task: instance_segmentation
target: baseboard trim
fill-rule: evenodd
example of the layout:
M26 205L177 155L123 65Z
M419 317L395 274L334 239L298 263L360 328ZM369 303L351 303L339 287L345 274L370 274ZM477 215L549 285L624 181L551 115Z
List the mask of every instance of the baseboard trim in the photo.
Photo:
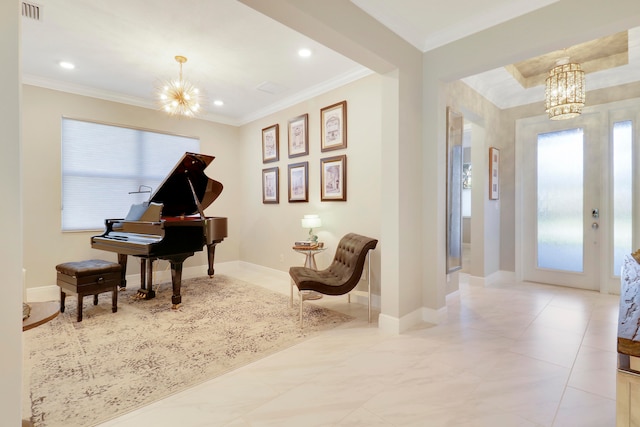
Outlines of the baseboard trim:
M446 307L435 309L421 307L406 315L399 318L383 314L379 314L378 325L380 330L395 334L400 334L414 327L425 323L437 325L447 318L448 311Z
M60 288L56 285L43 285L43 286L27 288L25 291L26 295L27 302L38 302L60 300ZM171 281L171 276L170 265L168 262L164 263L158 263L154 263L153 281L154 285L160 283ZM188 279L207 275L208 271L208 265L183 268L182 279ZM232 262L215 263L215 270L216 274L230 274L226 271L232 271L238 268L239 261L230 261ZM130 274L126 276L127 287L133 287L138 288L140 285L140 276L138 272L137 274Z
M288 272L271 268L269 267L259 265L243 261L237 261L237 268L270 275L275 276L281 279L286 280L291 280Z
M490 286L498 283L505 282L515 283L516 279L515 272L500 270L484 277L468 275L469 284L475 286Z
M60 288L56 285L48 285L35 288L26 288L26 298L27 302L35 302L56 301L60 301Z
M378 325L381 330L396 334L400 334L423 323L438 324L447 318L447 306L437 309L433 309L425 307L421 307L399 318L383 314L379 315ZM247 262L235 260L215 264L215 274L231 275L239 271L250 271L275 277L284 280L291 280L287 272ZM28 302L51 301L60 299L60 291L58 285L45 285L45 286L26 288L26 297ZM515 272L498 272L486 278L469 276L470 284L476 282L485 287L489 280L493 283L515 277ZM154 284L171 281L170 265L166 263L168 265L158 264L159 269L154 269ZM203 265L184 268L182 278L186 279L204 276L207 272L208 265ZM126 276L128 287L139 287L140 274L131 274ZM367 305L367 296L360 292L352 294L352 300L357 303ZM373 293L371 304L373 308L380 311L381 303L381 296ZM447 299L459 296L459 291L447 295Z

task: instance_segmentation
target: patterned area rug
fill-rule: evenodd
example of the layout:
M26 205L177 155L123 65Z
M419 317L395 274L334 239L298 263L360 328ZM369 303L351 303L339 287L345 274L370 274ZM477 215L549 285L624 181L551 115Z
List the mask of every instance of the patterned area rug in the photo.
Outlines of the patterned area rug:
M290 309L288 297L236 279L218 275L211 279L207 277L184 280L182 287L183 304L176 310L171 309L171 286L169 282L158 285L156 298L148 301L135 299L136 289L131 288L119 293L118 313L111 313L111 293L100 294L98 306L93 306L93 297L84 297L83 322L76 322L76 296L67 297L66 310L52 321L24 333L24 387L28 389L22 416L31 419L35 427L51 426L92 426L157 400L292 345L321 330L330 329L351 319L345 315L310 304L305 305L305 326L302 332L298 326L297 303Z

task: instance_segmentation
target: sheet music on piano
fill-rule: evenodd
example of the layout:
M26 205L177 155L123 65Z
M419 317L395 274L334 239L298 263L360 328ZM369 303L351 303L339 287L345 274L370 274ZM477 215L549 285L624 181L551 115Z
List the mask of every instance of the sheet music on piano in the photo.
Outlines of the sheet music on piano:
M211 278L214 274L215 246L227 236L227 217L206 217L203 211L215 201L222 191L223 187L221 183L207 177L203 170L214 160L213 156L186 152L147 202L132 205L125 218L119 219L105 219L105 233L91 238L92 248L118 253L118 262L122 265L122 287L126 287L126 268L128 254L141 258L141 286L138 294L145 299L152 299L155 295L153 288L153 261L159 259L167 260L171 263L173 292L172 301L174 309L182 302L180 293L183 261L207 246L208 258L208 273Z

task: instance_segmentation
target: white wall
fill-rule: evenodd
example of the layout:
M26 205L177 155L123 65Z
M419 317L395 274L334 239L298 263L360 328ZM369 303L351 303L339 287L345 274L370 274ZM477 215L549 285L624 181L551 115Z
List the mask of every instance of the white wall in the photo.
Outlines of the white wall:
M0 299L0 336L2 340L0 356L0 412L3 424L14 426L20 425L21 411L21 394L22 342L21 319L23 295L22 286L22 208L20 169L21 165L20 142L20 61L19 43L20 25L19 2L0 2L0 58L3 65L0 69L0 91L2 98L0 105L0 127L2 134L0 145L0 181L2 185L2 209L0 215L0 229L2 233L2 245L0 245L0 270L3 278L2 295Z
M324 94L241 127L240 136L241 157L243 163L240 169L241 176L242 210L238 218L242 225L240 252L241 260L283 271L294 265L302 265L305 257L291 250L294 241L307 239L308 230L301 228L300 220L304 214L319 214L322 220L322 227L314 231L329 249L315 257L319 268L326 268L332 260L338 240L346 233L353 232L375 238L380 238L380 193L382 164L380 127L381 101L380 77L375 74L341 88ZM344 100L347 100L347 149L320 152L320 109ZM344 154L347 158L346 201L320 201L320 159ZM309 155L288 159L288 120L303 114L308 114L309 136ZM288 165L308 161L309 175L309 203L288 203ZM261 130L277 123L280 129L279 162L262 163ZM279 167L279 204L263 204L261 189L262 169ZM379 260L383 245L379 243L377 250L372 253L372 291L379 294Z
M23 85L22 131L22 145L24 160L23 176L24 182L24 264L28 288L55 284L56 276L55 265L62 262L99 258L116 261L116 254L92 249L89 237L99 234L102 230L83 232L61 232L61 120L63 116L168 132L201 138L201 152L217 157L205 172L212 178L224 184L222 195L206 211L207 216L221 216L229 218L229 237L216 247L216 263L238 259L241 230L239 215L241 202L240 171L243 163L239 157L239 128L200 120L172 118L161 112L32 86ZM206 265L206 250L186 260L185 267ZM129 257L128 274L138 274L138 260L134 257ZM168 262L157 262L157 269L166 269Z

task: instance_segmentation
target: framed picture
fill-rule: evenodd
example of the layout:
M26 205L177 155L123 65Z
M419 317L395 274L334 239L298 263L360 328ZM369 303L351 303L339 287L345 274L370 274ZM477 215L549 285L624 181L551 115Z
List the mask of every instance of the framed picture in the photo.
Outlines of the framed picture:
M302 163L290 164L288 167L288 202L308 202L308 162L300 162Z
M346 178L346 155L342 155L321 159L321 201L346 201L346 191L347 187Z
M498 149L494 147L489 147L489 196L490 200L499 200L499 159L500 155Z
M291 158L306 155L309 153L308 140L308 114L304 114L289 120L288 125L288 157Z
M321 151L323 152L345 148L347 147L347 101L343 101L321 109Z
M280 125L276 124L263 129L262 130L262 149L263 163L275 162L279 160L279 126Z
M277 167L262 169L262 195L264 204L268 204L272 203L275 204L279 203L279 168Z

